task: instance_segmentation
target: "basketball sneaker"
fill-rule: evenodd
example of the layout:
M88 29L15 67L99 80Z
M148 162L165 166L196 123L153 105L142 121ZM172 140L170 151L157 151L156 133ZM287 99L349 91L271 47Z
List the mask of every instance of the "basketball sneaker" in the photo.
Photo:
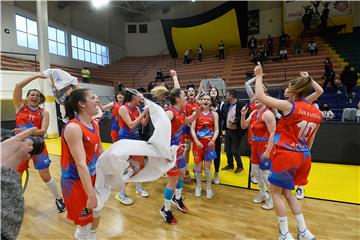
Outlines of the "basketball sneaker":
M199 198L200 196L201 198L202 190L201 186L197 186L195 192L195 196Z
M269 197L265 202L265 203L263 206L262 204L262 208L266 210L270 210L273 209L273 202L271 197Z
M269 198L268 194L267 193L263 194L259 193L252 201L254 201L252 202L258 204L263 202Z
M298 230L298 232L297 239L300 240L314 240L317 238L307 229L306 229L302 232Z
M214 174L214 183L215 185L219 185L219 174L220 173L216 172Z
M96 231L94 230L90 230L87 236L86 240L96 240Z
M134 203L133 199L132 199L125 194L122 194L118 193L115 195L115 199L121 203L128 206L129 205L133 204Z
M254 175L251 173L251 182L254 184L258 184L258 182Z
M65 211L66 211L66 207L64 201L62 197L58 197L60 198L56 198L55 202L58 212L61 213Z
M181 212L186 213L189 211L187 207L185 206L183 202L183 198L181 197L180 199L176 199L175 195L174 197L173 195L172 202Z
M299 201L300 200L304 198L304 191L305 193L304 187L300 186L296 189L296 197Z
M166 223L171 224L176 224L177 222L177 221L172 214L172 211L171 210L167 211L165 211L164 205L160 210L160 214L164 219Z
M142 188L143 187L140 187L136 188L136 194L140 195L141 197L145 198L149 197L149 193Z
M212 199L214 195L212 189L210 188L206 190L206 195L207 199Z
M280 233L279 234L278 240L296 240L292 237L291 233L288 232L284 234L284 235Z

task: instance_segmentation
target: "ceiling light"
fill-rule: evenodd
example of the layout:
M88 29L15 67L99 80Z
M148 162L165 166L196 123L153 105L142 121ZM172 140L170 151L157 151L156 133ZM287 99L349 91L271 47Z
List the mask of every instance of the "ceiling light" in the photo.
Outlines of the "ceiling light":
M95 8L100 8L105 6L109 4L108 3L111 1L109 0L91 0L92 6Z

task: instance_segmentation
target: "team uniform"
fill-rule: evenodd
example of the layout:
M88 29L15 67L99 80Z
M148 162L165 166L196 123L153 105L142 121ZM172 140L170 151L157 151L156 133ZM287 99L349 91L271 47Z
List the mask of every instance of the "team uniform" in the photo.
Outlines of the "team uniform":
M300 100L298 101L292 102L293 107L291 112L286 116L282 116L278 124L274 138L275 148L271 155L272 162L271 173L269 180L272 184L286 189L293 190L295 185L306 185L308 181L307 178L309 174L311 166L311 156L309 146L309 141L319 126L323 117L320 111L317 109L310 103L304 100Z
M119 117L119 109L121 106L121 104L115 101L113 104L112 111L111 110L112 116L111 133L111 137L114 143L115 142L118 140L119 129L119 125L118 121Z
M210 112L207 114L200 113L196 121L196 125L195 129L197 138L203 146L204 147L200 148L195 144L194 143L193 150L193 154L195 163L200 163L204 160L205 161L210 161L216 158L217 157L215 149L215 144L214 144L210 146L208 145L214 136L215 118L212 112Z
M250 127L248 130L248 142L250 146L252 142L252 130ZM255 100L251 102L249 108L250 113L254 111L255 109ZM250 125L251 127L252 120L251 118Z
M140 140L140 125L136 126L134 129L130 129L126 124L123 119L119 116L118 121L119 131L118 136L118 140L123 139L129 139L136 140ZM131 107L126 103L122 106L125 106L127 109L129 113L130 119L133 121L137 119L140 115L140 114L137 107Z
M262 120L263 114L269 109L265 108L261 111L258 111L252 115L252 117L250 123L250 129L252 134L251 141L251 163L259 165L260 169L262 170L266 170L270 169L271 164L271 160L269 159L261 159L261 156L265 151L266 150L269 138L269 133L265 122Z
M40 108L40 107L35 110L33 110L25 104L16 114L16 128L27 129L34 127L41 130L41 126L43 119L44 113L44 109ZM39 154L30 156L32 157L35 169L40 170L45 169L49 167L51 162L47 150L45 142L44 144L44 150ZM29 160L21 161L21 164L17 168L17 172L21 173L26 170L29 166Z
M200 107L199 104L196 99L190 99L186 101L184 110L185 112L186 117L187 117L191 116L194 112L195 111ZM192 141L192 139L190 127L189 125L184 125L182 129L182 131L183 137L185 141Z
M61 165L62 176L61 179L61 184L62 192L67 210L67 218L73 221L77 225L84 226L93 222L93 211L86 208L88 198L81 181L75 161L66 142L64 135L65 126L63 130L61 141L62 148ZM92 121L93 129L88 128L80 122L80 121L77 117L67 122L76 124L81 128L83 136L82 139L86 156L86 162L91 178L92 184L94 187L96 175L96 164L100 151L100 143L99 128L95 121Z

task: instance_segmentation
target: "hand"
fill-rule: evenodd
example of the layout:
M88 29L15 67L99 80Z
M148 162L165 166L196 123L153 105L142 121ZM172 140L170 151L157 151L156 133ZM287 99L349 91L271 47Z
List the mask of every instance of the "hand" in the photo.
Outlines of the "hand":
M30 154L29 154L33 149L33 144L31 140L27 139L26 138L33 134L33 132L37 129L35 128L30 128L2 142L1 143L1 166L7 167L11 168L16 169L19 164L24 160L26 160L30 158Z
M37 74L36 77L37 78L47 79L48 77L41 73L39 74Z
M269 159L270 157L270 153L269 152L265 152L261 155L261 159Z
M203 146L200 141L196 140L195 142L198 148L201 148L199 149L203 148Z
M97 206L98 205L96 195L91 195L93 196L88 196L87 204L86 207L90 209L95 209Z
M208 144L209 147L213 147L215 144L215 143L212 139Z
M24 131L24 129L20 128L16 128L12 130L14 131L16 135Z
M309 77L309 76L308 72L302 71L300 72L300 76L305 77Z
M248 107L247 106L243 106L243 108L241 110L241 115L246 115L246 114L248 111Z
M177 74L175 70L170 70L170 75L173 77L177 76Z
M257 62L257 66L254 68L254 72L256 76L263 76L264 74L263 75L263 70L261 65L260 62Z
M143 112L142 112L144 116L148 114L149 112L149 108L147 107L145 108L144 108Z

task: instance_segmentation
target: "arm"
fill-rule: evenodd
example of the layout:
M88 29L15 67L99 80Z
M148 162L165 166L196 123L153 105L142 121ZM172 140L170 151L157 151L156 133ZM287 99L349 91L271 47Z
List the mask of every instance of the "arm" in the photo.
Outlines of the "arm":
M251 87L251 84L255 83L256 79L256 77L252 78L250 80L246 81L244 87L245 85L245 89L247 94L250 99L250 102L254 101L255 97L255 95Z
M202 148L203 147L199 140L198 139L195 131L196 125L196 118L191 124L191 134L196 145L200 148Z
M319 124L318 126L314 132L309 140L309 149L311 149L313 145L316 134L320 126Z
M49 114L48 112L44 110L44 114L43 119L41 125L41 129L36 129L33 133L33 135L37 135L41 136L45 135L46 132L48 128L49 124Z
M101 105L99 106L100 108L103 112L111 110L112 106L113 108L114 102L111 102L105 105Z
M188 124L189 124L195 120L196 120L197 117L200 110L200 108L196 108L198 109L190 116L186 118L185 123Z
M312 103L313 102L319 98L323 93L324 92L322 88L316 81L312 80L312 87L314 88L315 92L306 97L306 100Z
M262 159L263 158L269 159L270 155L270 152L274 144L274 137L276 126L276 120L274 114L270 111L268 110L263 114L262 119L265 123L267 127L267 129L269 133L269 137L267 147L265 151L262 155Z
M246 120L245 118L247 111L248 113L248 108L245 106L244 106L241 111L241 122L240 124L242 129L245 129L249 127L250 122L253 115L253 114L257 112L256 110L251 112L248 118Z
M170 75L172 76L174 83L174 88L180 88L179 80L178 80L176 71L174 70L170 70Z
M141 120L141 125L144 127L148 125L149 119L149 113L145 114L145 115ZM144 110L145 112L145 109ZM140 110L139 111L140 113Z
M170 121L172 121L173 117L174 116L172 111L168 110L167 109L166 113L169 118Z
M215 112L213 112L214 118L214 133L213 137L211 141L214 143L215 143L215 141L217 138L219 134L219 125L218 121L219 117L217 113Z
M96 197L94 189L92 185L91 177L86 163L86 155L82 140L83 134L80 127L77 124L71 123L64 129L64 136L70 151L75 161L82 185L90 201L95 201L95 204L90 208L95 208L97 204Z
M134 129L136 127L141 124L141 121L144 117L148 111L149 110L143 110L145 111L141 113L138 118L136 118L133 122L131 119L129 115L128 109L124 106L122 106L121 108L120 106L119 113L120 117L122 118L125 123L130 129Z
M256 98L267 106L271 108L275 108L282 111L285 115L286 115L291 112L292 108L292 104L289 101L276 99L270 96L265 95L265 93L262 85L263 85L262 79L263 75L262 67L261 66L259 62L258 64L255 68L256 81L255 88L255 94Z
M28 84L34 80L38 78L47 78L47 77L41 74L37 74L32 76L31 76L17 83L16 84L13 93L13 101L15 105L16 111L17 112L23 105L24 104L22 98L22 89Z

